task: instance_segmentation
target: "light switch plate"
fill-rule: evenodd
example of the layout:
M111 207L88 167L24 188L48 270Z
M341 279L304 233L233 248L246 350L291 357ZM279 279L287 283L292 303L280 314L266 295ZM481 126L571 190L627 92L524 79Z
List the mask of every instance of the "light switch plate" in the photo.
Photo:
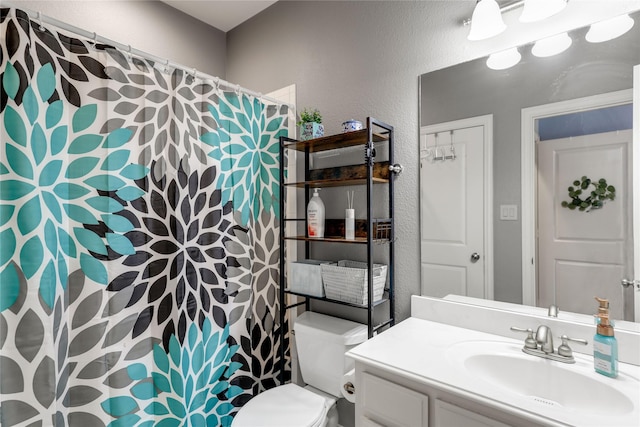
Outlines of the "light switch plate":
M500 205L500 220L514 221L518 219L518 210L517 205Z

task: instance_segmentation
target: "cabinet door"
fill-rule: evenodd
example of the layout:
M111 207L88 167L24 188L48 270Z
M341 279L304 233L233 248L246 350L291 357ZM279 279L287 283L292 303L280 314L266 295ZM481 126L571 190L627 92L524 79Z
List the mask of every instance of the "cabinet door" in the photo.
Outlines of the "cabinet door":
M435 413L435 427L509 427L508 425L448 403L436 398L434 411Z
M362 379L362 388L358 393L358 400L362 405L363 419L359 420L358 426L375 426L379 425L387 427L428 427L428 396L364 372Z

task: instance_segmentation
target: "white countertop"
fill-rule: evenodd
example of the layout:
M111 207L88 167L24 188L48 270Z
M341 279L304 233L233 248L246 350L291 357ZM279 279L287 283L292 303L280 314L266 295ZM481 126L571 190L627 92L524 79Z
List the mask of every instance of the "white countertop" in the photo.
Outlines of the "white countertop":
M544 424L550 425L640 426L640 366L619 363L619 376L615 380L593 372L593 357L575 354L576 364L567 364L551 361L522 353L523 341L412 317L391 328L351 350L347 355L360 362L380 368L414 381L445 390L512 414ZM614 387L635 402L635 409L620 416L606 413L596 413L589 407L579 411L561 406L551 406L536 402L530 397L506 391L503 387L489 383L470 374L452 349L458 344L471 341L481 341L496 345L510 355L539 359L540 363L556 363L566 369L572 369L592 379Z

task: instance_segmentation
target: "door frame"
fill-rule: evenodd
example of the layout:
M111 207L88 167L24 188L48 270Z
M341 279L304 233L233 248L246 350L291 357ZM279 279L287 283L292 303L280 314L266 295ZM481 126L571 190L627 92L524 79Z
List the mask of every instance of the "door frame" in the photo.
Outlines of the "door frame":
M632 132L633 136L632 157L632 177L633 189L640 189L640 65L636 65L633 70L633 93L632 97L633 105L633 128ZM634 277L627 278L634 281L634 308L635 322L640 322L640 197L636 196L639 191L636 190L632 201L633 205L633 232L634 242L633 246L634 250Z
M526 108L521 109L521 184L522 240L522 304L536 306L536 300L537 288L536 284L537 256L536 246L537 226L537 183L536 146L537 136L535 132L535 124L536 120L548 117L602 108L631 103L633 99L633 93L632 89L618 91ZM634 168L639 162L635 158L637 150L633 150L634 156ZM638 127L634 122L634 130L637 136Z
M493 248L493 114L474 117L430 125L420 127L420 150L423 149L422 137L430 134L481 126L483 126L484 149L483 168L484 204L483 208L484 218L484 248L483 246L485 264L484 273L484 290L485 298L494 300L494 285L493 281L494 275ZM420 216L419 214L419 233L421 233L422 227ZM422 277L421 280L421 294L424 294L422 287ZM419 195L421 190L419 187Z

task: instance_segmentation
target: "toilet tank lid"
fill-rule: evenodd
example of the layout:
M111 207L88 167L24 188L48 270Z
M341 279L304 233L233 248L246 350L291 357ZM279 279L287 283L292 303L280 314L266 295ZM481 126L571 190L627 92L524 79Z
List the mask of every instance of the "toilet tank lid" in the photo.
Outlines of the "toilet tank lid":
M366 325L348 320L334 317L318 313L307 311L296 318L294 325L294 329L296 333L306 331L320 335L325 339L340 343L346 345L352 345L359 344L367 340L368 334L368 330Z

